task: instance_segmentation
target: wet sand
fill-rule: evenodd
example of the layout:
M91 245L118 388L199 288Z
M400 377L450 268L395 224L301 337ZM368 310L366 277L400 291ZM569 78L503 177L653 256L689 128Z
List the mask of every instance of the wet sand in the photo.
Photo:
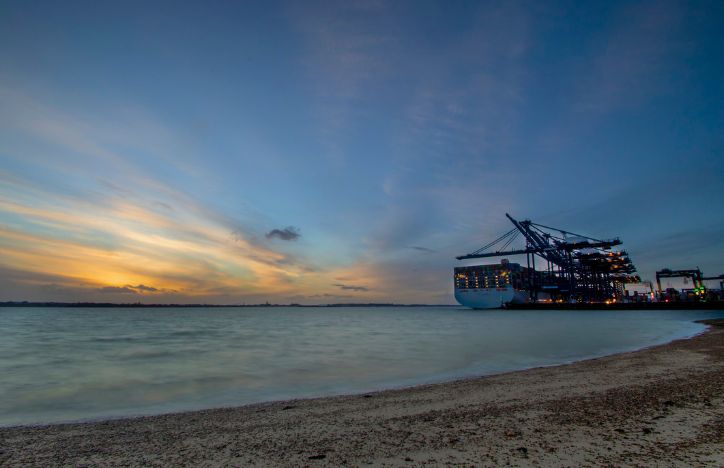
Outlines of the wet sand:
M711 330L697 337L639 351L554 367L541 368L467 380L361 395L300 400L103 422L0 429L0 466L157 466L182 465L205 466L445 466L551 466L724 466L724 320L709 321Z

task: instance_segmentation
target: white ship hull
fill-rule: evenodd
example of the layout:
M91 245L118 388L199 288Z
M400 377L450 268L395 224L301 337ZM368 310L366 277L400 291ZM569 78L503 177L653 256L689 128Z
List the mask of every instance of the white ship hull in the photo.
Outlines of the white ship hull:
M459 289L455 288L455 298L461 305L476 309L489 309L502 308L507 302L518 303L523 303L528 301L528 293L524 291L514 289L511 285L505 287L491 288Z

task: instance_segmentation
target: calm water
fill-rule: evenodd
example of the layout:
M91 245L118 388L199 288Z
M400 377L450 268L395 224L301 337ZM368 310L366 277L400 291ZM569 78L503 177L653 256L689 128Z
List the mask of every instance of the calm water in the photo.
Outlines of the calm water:
M254 402L310 396L360 392L566 362L640 348L699 333L705 328L692 320L724 316L724 312L675 312L476 311L447 307L393 308L226 308L140 309L0 308L0 425L9 425L93 419L245 404Z

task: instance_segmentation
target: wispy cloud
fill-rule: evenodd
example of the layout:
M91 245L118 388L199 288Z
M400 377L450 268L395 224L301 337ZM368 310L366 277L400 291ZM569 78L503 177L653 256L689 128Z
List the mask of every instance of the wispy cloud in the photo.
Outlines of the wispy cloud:
M622 107L638 106L652 95L664 91L664 87L671 84L666 82L667 68L674 62L672 57L681 52L684 44L676 42L680 39L677 34L682 16L682 10L678 1L668 1L654 2L637 2L626 4L618 9L613 25L602 32L594 44L595 51L592 61L585 63L586 73L582 70L576 71L583 77L579 80L577 109L581 111L606 112Z
M158 288L141 284L135 286L131 285L119 286L106 286L98 288L97 287L97 291L104 293L110 293L117 294L115 293L132 294L144 294L153 293L168 292L173 293L178 292L173 290L162 290Z
M289 13L292 22L301 35L305 53L304 62L306 66L307 82L315 96L314 116L320 142L327 151L326 155L329 160L339 162L345 158L343 142L350 131L349 126L359 111L359 103L371 98L395 69L396 63L391 52L397 45L397 25L390 14L390 5L384 2L370 1L322 2L293 3Z
M356 285L352 285L339 283L337 283L332 286L335 286L343 290L347 290L361 292L366 292L371 290L368 287Z
M441 42L439 54L424 58L425 70L415 82L414 95L408 107L409 134L405 137L409 144L422 143L416 150L444 156L447 164L451 161L464 160L466 164L486 162L485 154L494 149L498 159L511 143L520 111L525 102L527 52L530 40L530 12L511 2L481 4L470 13L475 19L471 27ZM478 156L477 162L470 156Z
M4 123L60 154L61 158L49 158L34 144L26 147L6 145L0 149L12 157L35 165L32 179L4 169L0 173L0 253L0 266L29 273L30 277L14 276L15 284L46 284L69 284L62 291L74 290L80 296L99 292L107 294L174 295L178 297L215 297L227 301L242 297L267 294L277 288L281 292L303 288L305 282L320 284L329 280L308 278L315 269L300 256L274 250L257 241L251 223L256 220L231 217L156 178L133 157L141 149L143 154L163 157L173 148L175 136L147 119L140 120L152 128L153 142L141 148L139 141L150 141L142 130L117 122L85 120L43 104L24 93L0 86L0 100L5 106L0 115ZM300 236L298 229L291 227L270 232L272 238L294 240ZM46 282L32 280L42 274L52 277ZM48 170L67 177L48 177ZM173 158L173 164L183 164L184 158ZM254 213L249 210L238 210L240 214Z
M102 107L71 112L47 104L15 85L0 81L0 105L5 109L0 114L0 121L6 129L12 129L15 134L13 140L20 141L26 139L43 142L47 145L45 151L23 151L23 160L65 172L72 166L76 172L96 171L99 163L118 172L134 177L136 181L158 185L158 182L147 176L144 164L155 162L164 164L167 170L193 177L210 176L195 159L189 149L194 146L182 136L171 131L159 120L143 109L126 105L114 105L112 110ZM9 157L15 157L16 151L10 151L5 147ZM49 151L54 156L48 157Z
M98 292L104 293L119 294L139 294L139 292L133 288L126 286L121 287L113 286L107 286L105 287L97 288Z

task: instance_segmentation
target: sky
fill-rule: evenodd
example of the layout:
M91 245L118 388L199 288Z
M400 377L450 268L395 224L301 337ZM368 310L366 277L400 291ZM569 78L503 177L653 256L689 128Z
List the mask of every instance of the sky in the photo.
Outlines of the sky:
M701 268L707 276L724 274L724 2L640 2L392 1L296 2L0 1L0 300L210 303L329 303L342 302L453 303L452 268L462 264L454 257L471 252L512 228L504 213L599 238L620 237L643 279L653 279L657 268Z

